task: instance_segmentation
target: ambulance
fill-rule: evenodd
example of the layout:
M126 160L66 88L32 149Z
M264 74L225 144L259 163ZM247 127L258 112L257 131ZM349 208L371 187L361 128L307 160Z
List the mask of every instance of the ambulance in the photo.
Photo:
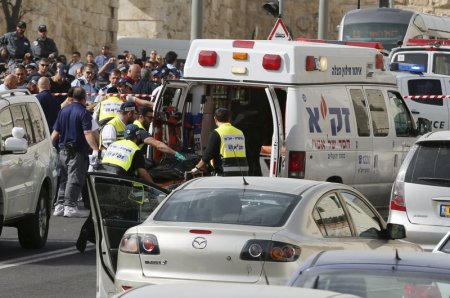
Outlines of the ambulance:
M410 112L397 89L395 77L384 68L383 57L377 49L324 43L299 41L231 40L193 40L186 60L183 79L165 82L156 100L155 109L154 136L168 143L177 150L201 155L206 147L210 133L215 129L213 114L216 108L225 107L231 110L233 123L245 133L251 175L261 175L330 181L349 184L361 191L380 209L388 206L391 187L404 157L419 134Z

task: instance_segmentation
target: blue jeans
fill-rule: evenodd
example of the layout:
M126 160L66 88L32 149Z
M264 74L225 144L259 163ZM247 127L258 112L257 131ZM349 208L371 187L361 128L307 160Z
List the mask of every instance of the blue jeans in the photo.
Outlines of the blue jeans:
M77 201L80 195L85 179L87 171L88 157L77 152L74 156L70 156L66 149L61 149L59 153L60 165L60 183L58 193L57 204L61 204L65 206L70 206L74 207L77 206Z

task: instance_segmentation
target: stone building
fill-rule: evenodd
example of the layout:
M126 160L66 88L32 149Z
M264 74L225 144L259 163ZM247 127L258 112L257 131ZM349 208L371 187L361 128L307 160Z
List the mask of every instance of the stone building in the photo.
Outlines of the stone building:
M69 55L76 49L84 56L87 50L97 55L102 45L109 44L115 49L117 36L130 36L148 38L181 39L190 39L191 8L189 0L64 0L23 0L22 6L27 12L23 18L28 24L26 35L31 41L37 38L37 27L41 24L47 24L49 31L48 36L55 39L61 53ZM275 18L265 13L261 6L268 1L262 0L203 0L203 23L202 38L266 39L275 23ZM283 20L294 37L316 38L318 29L318 10L319 0L284 0ZM450 15L450 0L392 0L393 7L404 8L440 15ZM337 38L337 27L343 15L348 11L357 8L358 0L329 0L328 38L333 39ZM378 0L359 0L361 8L378 6ZM0 19L0 32L5 32L6 26L3 15Z

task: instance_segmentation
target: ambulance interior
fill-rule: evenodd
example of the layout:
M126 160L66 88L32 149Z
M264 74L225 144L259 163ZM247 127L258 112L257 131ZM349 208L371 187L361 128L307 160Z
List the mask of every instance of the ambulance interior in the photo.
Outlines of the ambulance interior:
M231 112L231 123L244 132L246 143L247 159L249 163L249 176L269 176L270 149L272 144L273 124L272 114L265 88L268 86L241 86L221 84L197 84L186 90L181 87L167 86L161 95L162 106L158 118L164 118L164 121L159 121L160 125L156 125L154 132L155 137L170 145L173 149L188 154L194 154L200 157L206 148L210 133L216 128L214 120L214 111L220 107L228 108ZM286 90L276 89L277 96L282 116L284 119L286 100ZM158 154L153 158L158 160Z

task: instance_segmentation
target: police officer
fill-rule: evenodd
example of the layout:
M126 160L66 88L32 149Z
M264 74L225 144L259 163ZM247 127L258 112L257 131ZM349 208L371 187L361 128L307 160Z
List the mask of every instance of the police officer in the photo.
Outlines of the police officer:
M51 138L54 145L59 139L60 184L57 201L53 215L55 216L76 217L85 216L77 209L77 201L79 197L84 183L88 162L88 155L91 148L98 154L98 144L92 126L92 116L86 109L86 91L80 87L73 88L73 102L62 109L59 113L53 129Z
M0 37L0 46L5 46L10 56L10 59L22 61L26 57L31 57L32 53L29 40L24 35L27 26L24 21L19 21L17 24L16 31L7 33Z
M210 162L214 172L217 175L227 176L248 175L248 165L246 157L245 144L245 138L243 132L230 124L230 113L228 109L224 108L218 108L214 114L214 118L217 128L211 133L207 147L204 154L199 162L191 171L194 174L200 171L205 171L207 166Z
M33 55L36 58L46 58L53 59L58 56L58 50L56 45L53 39L47 37L47 29L46 25L39 25L38 29L39 35L40 37L36 39L33 43L31 47Z

